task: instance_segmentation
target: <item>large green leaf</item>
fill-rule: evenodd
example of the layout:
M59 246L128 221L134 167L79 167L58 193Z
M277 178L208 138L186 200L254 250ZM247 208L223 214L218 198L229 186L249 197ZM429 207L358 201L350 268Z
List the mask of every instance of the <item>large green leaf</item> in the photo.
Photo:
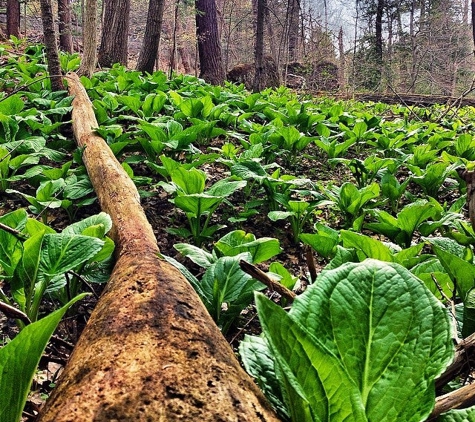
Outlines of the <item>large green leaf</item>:
M378 259L382 261L391 262L395 261L393 255L388 247L380 241L365 235L345 230L341 230L340 234L344 247L349 248L356 248L358 255L362 255L362 259L369 258Z
M256 381L281 418L286 421L290 419L287 408L284 403L281 387L275 375L275 365L274 358L265 338L246 335L239 346L239 350L242 361L246 370Z
M201 281L201 289L204 295L203 300L213 318L225 333L233 321L241 312L245 307L249 305L252 301L254 291L263 289L265 286L253 279L241 269L239 263L241 259L250 261L250 253L244 253L239 255L231 257L221 257L207 269Z
M104 244L102 240L88 236L64 234L45 234L43 242L43 247L41 251L40 262L40 270L45 274L52 276L64 273L87 261L100 251Z
M293 421L421 421L425 420L433 408L435 396L434 379L442 373L453 357L454 351L448 314L441 304L419 280L401 265L373 260L367 260L361 263L347 263L334 270L326 270L306 292L297 298L288 314L262 295L257 295L256 302L267 345L276 364L275 378L279 381L284 400ZM254 369L254 375L259 377L259 370ZM260 359L254 359L253 364L258 364Z
M216 242L215 247L222 254L228 256L234 256L243 252L250 252L252 256L252 263L260 263L267 260L280 253L281 251L278 240L273 238L265 237L257 239L252 233L247 233L242 230L235 230L220 238L218 242Z
M112 221L109 215L103 212L92 216L91 216L70 225L65 228L62 233L64 234L68 233L69 234L83 234L84 230L91 226L103 225L104 229L104 234L108 232L112 227Z
M336 355L301 325L299 321L292 318L281 308L262 295L256 295L256 303L263 330L280 370L284 399L294 422L330 421L335 422L367 421L362 400L357 387Z
M0 232L0 268L3 269L3 273L8 276L12 276L18 263L21 259L22 255L22 243L19 237L2 229ZM4 224L4 225L20 231L24 228L28 219L26 211L23 209L18 209L18 210L8 213L0 217L0 223Z
M212 196L205 194L193 194L177 196L174 201L175 205L187 213L193 214L191 216L199 217L205 213L209 213L213 208L219 204L224 200L222 197Z
M447 312L420 280L400 265L367 260L362 263L347 263L334 270L324 271L314 285L295 301L288 317L294 321L316 340L323 343L328 350L340 359L349 376L358 387L369 420L380 421L423 421L432 409L435 397L434 380L450 362L454 351ZM286 324L282 322L283 330Z
M468 293L475 285L475 266L461 258L445 250L438 245L432 243L433 250L453 282L457 285L458 295L464 302Z
M0 349L0 392L0 421L11 422L15 422L20 421L23 408L25 404L33 377L42 354L50 338L64 314L71 305L82 298L87 294L83 294L76 297L63 307L44 318L27 326L7 345Z
M8 97L4 98L0 102L0 113L7 115L15 116L22 111L25 105L24 101L22 99L20 94L16 94Z

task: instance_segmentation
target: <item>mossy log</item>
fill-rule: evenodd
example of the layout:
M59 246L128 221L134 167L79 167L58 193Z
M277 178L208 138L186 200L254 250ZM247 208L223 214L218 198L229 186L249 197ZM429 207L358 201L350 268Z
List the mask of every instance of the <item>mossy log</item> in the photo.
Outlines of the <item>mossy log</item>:
M117 260L108 284L75 348L53 393L40 413L39 422L126 421L279 421L253 381L241 368L233 352L194 291L180 272L157 256L159 251L154 234L141 207L137 190L103 140L92 131L97 125L90 101L76 74L69 74L67 78L70 94L75 96L72 115L74 134L79 146L84 147L83 159L102 209L111 216L113 223L112 236L116 243Z

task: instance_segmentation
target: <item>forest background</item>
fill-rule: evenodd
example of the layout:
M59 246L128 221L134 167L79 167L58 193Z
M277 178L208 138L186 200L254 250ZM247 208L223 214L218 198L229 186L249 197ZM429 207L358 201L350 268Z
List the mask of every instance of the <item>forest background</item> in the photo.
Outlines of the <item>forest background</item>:
M472 25L473 5L466 0L407 0L403 1L381 0L360 0L349 2L334 0L185 0L151 0L148 6L148 19L145 13L147 2L143 0L105 0L95 4L99 62L103 67L117 62L143 70L145 61L151 62L146 69L200 75L211 82L219 82L225 78L251 86L254 82L256 57L261 36L262 86L283 84L314 91L338 91L347 94L364 91L457 96L471 88L474 72ZM60 0L53 6L60 33L60 48L66 51L82 51L86 44L82 39L82 25L88 5L97 1L77 0L71 2ZM0 5L6 34L18 37L39 27L40 21L39 4L33 1L5 0ZM215 68L207 72L199 62ZM114 25L114 16L120 18L121 25ZM102 34L99 42L100 27L108 28ZM156 29L151 35L147 28ZM200 53L200 42L205 50Z

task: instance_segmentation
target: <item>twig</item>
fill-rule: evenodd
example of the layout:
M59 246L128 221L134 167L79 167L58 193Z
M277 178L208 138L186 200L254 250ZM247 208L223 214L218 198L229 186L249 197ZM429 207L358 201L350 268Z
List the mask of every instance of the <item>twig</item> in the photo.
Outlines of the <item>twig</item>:
M266 274L261 270L255 266L241 259L240 264L240 268L245 272L250 275L254 278L263 283L272 291L274 291L278 293L282 296L286 298L291 302L296 298L296 294L281 284L273 280Z
M4 302L0 301L0 311L4 313L8 318L17 319L21 320L25 325L31 324L31 320L29 318L25 313L18 309Z
M422 121L422 120L411 108L404 100L396 91L392 86L393 85L389 85L389 87L394 94L395 95L397 96L399 100L409 111L417 120Z
M474 76L471 83L470 87L466 90L457 98L456 98L451 106L448 106L444 113L437 119L437 123L438 123L448 114L451 109L455 106L455 109L452 114L453 115L458 112L458 111L462 105L462 102L465 97L469 94L475 90L475 76Z
M458 375L471 369L471 363L473 362L475 353L475 332L463 340L457 345L455 355L452 363L448 366L444 372L436 381L436 388L438 390L452 380Z
M453 330L455 338L457 345L460 341L460 340L457 335L457 323L455 305L455 301L449 298L445 293L436 278L434 274L431 274L431 277L435 285L442 297L446 300L449 305L450 303L451 310L450 315L451 313L451 318L453 325Z
M0 98L0 102L1 102L14 95L26 88L34 84L43 80L53 78L51 77L65 76L63 75L46 75L32 81L27 84L21 86L9 93L4 97Z
M309 271L311 282L312 283L314 283L317 277L317 272L315 264L314 256L311 248L308 246L306 250L306 260Z
M90 283L87 282L85 278L76 272L71 270L67 272L68 273L78 278L82 283L86 285L95 298L95 299L99 299L99 295L97 294L93 288Z
M257 312L252 315L252 316L238 331L231 339L228 343L232 345L235 342L237 338L241 336L244 331L254 319L258 316ZM274 292L270 294L270 298L271 300L275 293L275 292Z
M5 231L13 235L18 238L23 240L27 239L27 236L19 231L13 228L2 223L0 223L0 229Z
M469 384L461 388L439 397L436 399L436 403L434 409L429 417L426 421L435 421L439 415L452 409L456 409L465 408L469 407L475 404L475 384Z

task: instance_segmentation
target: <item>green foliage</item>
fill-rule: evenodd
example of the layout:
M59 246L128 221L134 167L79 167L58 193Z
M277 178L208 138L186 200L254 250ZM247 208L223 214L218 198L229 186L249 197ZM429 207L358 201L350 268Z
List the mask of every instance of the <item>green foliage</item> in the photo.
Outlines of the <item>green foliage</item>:
M246 252L233 256L225 256L218 258L210 254L198 252L192 245L177 248L184 251L195 262L204 266L206 270L200 280L189 272L184 266L172 258L161 256L180 270L197 292L212 317L222 332L226 333L243 310L252 303L254 291L264 289L265 285L255 280L241 269L239 264L241 260L251 261L251 254Z
M276 257L290 229L295 240L310 246L319 256L318 264L326 265L324 275L347 268L368 257L388 262L393 270L397 262L421 279L434 296L443 301L452 296L459 300L461 332L466 335L474 331L473 229L462 215L466 186L455 171L459 166L473 167L474 152L473 127L474 114L472 108L460 108L448 115L440 105L425 109L346 101L298 95L285 88L250 94L241 86L227 85L214 87L191 75L178 75L170 79L161 71L148 75L117 65L81 80L91 98L99 125L96 129L122 162L123 168L141 189L141 196L165 195L154 188L162 186L172 203L186 215L186 226L168 227L168 231L194 241L195 245L179 244L175 248L202 268L197 276L180 267L222 329L226 332L246 306L252 303L252 293L264 287L239 270L240 258L259 264ZM4 54L0 75L0 189L6 196L14 192L29 203L29 211L41 216L42 223L28 217L23 209L0 217L0 222L17 230L17 234L0 230L0 261L2 278L9 284L1 300L17 304L34 318L43 297L63 305L83 289L76 272L88 281L105 281L113 243L105 236L111 224L98 216L69 226L59 234L45 224L62 208L73 223L78 209L93 202L92 188L81 161L81 152L63 129L69 123L72 98L65 92L51 93L42 46L25 46L23 54L13 59ZM308 324L288 330L275 325L289 318L276 310L276 316L268 316L272 307L261 298L258 305L267 317L266 324L283 339L275 346L263 338L246 340L242 347L257 351L248 367L263 367L256 379L284 418L303 420L330 409L328 400L312 401L323 387L312 388L309 398L305 389L317 373L304 352L324 328L307 336ZM355 410L348 418L359 419L362 381L354 382L354 374L345 366L351 354L333 350L323 334L316 343L320 354L332 352L323 369L334 368L328 376L341 374L341 390L328 390L337 403L346 391ZM357 334L365 331L364 318L352 321L358 297L363 301L365 291L355 280L345 308L346 314L331 321L333 325L349 319L355 343L341 350L359 347ZM266 221L265 214L281 224L264 239L235 229ZM269 275L291 289L299 280L281 264L273 261L269 266ZM74 70L80 62L77 55L61 55L63 70ZM211 240L224 224L234 226L209 250L194 245L211 246ZM302 356L313 378L300 379L303 370L293 366ZM425 312L426 295L413 299L420 307L415 316ZM405 363L401 365L400 379L412 380ZM400 312L415 308L403 303L405 294L393 301L402 306ZM422 405L412 413L425 412L431 401L420 397ZM380 295L391 295L400 285L399 281ZM288 352L287 334L292 334L295 348ZM419 385L421 391L427 391L432 375ZM415 403L416 396L401 399L401 403ZM282 364L282 356L289 356L291 366ZM281 355L279 362L274 362L274 347ZM181 220L183 214L174 212L171 219ZM335 407L335 416L349 410ZM294 245L296 256L302 255L298 243ZM224 214L215 211L227 204ZM400 397L392 390L388 397ZM378 415L370 420L386 420Z
M0 217L0 222L18 231L16 234L0 229L0 237L2 244L0 251L0 265L3 271L2 278L8 282L10 286L11 299L0 290L0 298L7 303L15 302L21 311L25 313L32 322L38 319L40 306L47 292L57 297L64 304L79 292L79 281L75 279L68 284L66 273L72 271L76 274L82 273L87 267L108 259L112 254L114 247L111 240L105 238L105 234L111 227L110 219L106 214L90 217L67 228L61 233L57 233L52 229L37 221L29 218L24 210L18 210Z
M350 182L346 182L340 187L336 186L327 191L328 198L333 201L343 213L345 217L345 225L348 227L352 225L358 217L360 217L364 211L364 207L369 205L370 201L380 196L380 188L377 183L373 183L360 189Z
M246 185L245 181L234 180L230 179L223 179L217 182L205 190L206 180L206 174L202 171L195 168L186 169L185 167L179 166L170 173L172 183L162 183L161 185L166 191L175 196L171 200L176 206L185 212L189 223L189 230L185 229L173 230L173 232L185 237L192 237L196 245L199 246L207 239L211 237L216 231L223 227L222 225L209 225L213 214L220 204L222 204L228 196L232 195L235 191L242 188Z
M401 266L372 260L356 264L346 264L337 269L322 273L315 284L295 300L289 314L260 294L256 298L259 316L263 327L264 339L256 341L248 338L240 350L245 366L261 385L266 382L265 392L271 391L270 399L278 410L284 406L291 420L298 421L328 420L330 416L332 421L364 421L368 420L389 421L423 421L431 413L435 397L434 379L445 369L452 359L454 352L448 315L441 305L418 279ZM275 372L271 373L269 360L273 360Z
M404 207L395 217L383 210L373 210L372 214L379 221L376 223L371 223L365 224L365 228L384 235L399 245L405 247L409 247L415 232L420 226L424 222L429 219L437 216L438 211L433 203L423 200L419 200Z
M42 319L26 326L14 339L0 349L0 392L0 420L5 421L17 422L21 420L22 412L25 405L32 381L38 364L52 334L69 307L86 296L86 294L81 294L73 299L61 308L51 313Z
M437 418L437 422L469 422L475 419L475 407L471 407L466 409L452 410L448 412L443 414Z

